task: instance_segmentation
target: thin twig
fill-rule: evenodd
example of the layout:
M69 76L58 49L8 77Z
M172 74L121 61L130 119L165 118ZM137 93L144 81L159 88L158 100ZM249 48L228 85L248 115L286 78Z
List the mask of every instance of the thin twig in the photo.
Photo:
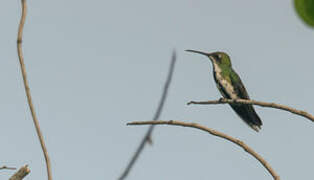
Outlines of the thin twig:
M2 166L1 168L0 166L0 170L6 170L4 169L9 170L17 170L15 169L17 168L13 167Z
M141 121L128 123L127 125L169 125L178 126L189 127L205 131L215 136L220 137L229 141L243 148L244 150L245 151L251 155L261 163L267 170L272 176L275 180L280 180L280 178L278 174L271 168L270 164L265 161L262 157L251 148L242 141L238 139L232 137L228 135L212 129L199 125L195 123L189 123L170 120L172 121Z
M151 125L144 136L136 151L132 157L126 168L119 178L119 180L121 180L125 179L141 153L147 143L148 143L152 144L152 140L151 135L155 126ZM174 70L176 59L176 55L175 50L172 55L172 57L168 73L167 79L164 86L162 96L159 102L158 108L157 109L153 118L154 121L158 119L159 119L161 113L167 96L169 87L171 82Z
M30 173L30 168L29 170L28 165L24 165L26 166L21 167L16 173L11 176L9 180L21 180Z
M41 132L38 120L35 111L32 101L29 84L28 83L26 71L22 49L22 44L23 30L27 11L26 0L21 0L22 8L22 13L18 30L17 45L18 55L22 74L23 78L24 86L27 98L33 121L41 146L43 153L45 158L47 171L48 179L48 180L52 180L52 176L51 169L50 160L48 154L47 149L44 142L43 136Z
M282 110L290 112L304 117L314 122L314 116L304 111L300 110L287 106L279 104L273 103L264 102L252 100L242 99L226 99L222 98L218 100L206 101L192 101L186 104L189 104L187 105L194 104L199 104L203 105L214 104L251 104L260 106L265 107L273 108Z

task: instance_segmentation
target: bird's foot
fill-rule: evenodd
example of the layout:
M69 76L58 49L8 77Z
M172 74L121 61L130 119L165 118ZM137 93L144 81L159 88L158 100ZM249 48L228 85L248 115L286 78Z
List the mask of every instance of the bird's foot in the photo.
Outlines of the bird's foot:
M220 98L219 99L219 100L217 101L222 102L226 99L222 97Z

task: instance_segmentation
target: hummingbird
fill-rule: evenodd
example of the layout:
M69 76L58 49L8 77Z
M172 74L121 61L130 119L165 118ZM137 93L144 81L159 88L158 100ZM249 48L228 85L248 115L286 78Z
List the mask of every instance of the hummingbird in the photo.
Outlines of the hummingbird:
M189 52L201 54L207 56L213 64L213 74L216 85L218 89L224 98L231 99L250 99L246 89L239 76L233 69L229 55L224 52L219 52L207 53L199 51L193 50L185 50ZM248 104L229 104L231 107L238 115L242 120L254 130L258 132L261 129L262 123L253 106Z

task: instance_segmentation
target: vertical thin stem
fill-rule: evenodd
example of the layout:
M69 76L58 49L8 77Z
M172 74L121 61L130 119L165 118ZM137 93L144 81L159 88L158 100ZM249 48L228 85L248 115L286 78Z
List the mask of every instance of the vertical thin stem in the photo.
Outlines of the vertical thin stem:
M154 127L154 125L151 125L144 136L141 142L131 159L126 168L119 178L119 180L122 180L126 178L131 169L134 165L139 156L147 143L152 143L151 135L153 131ZM169 87L171 82L174 70L176 59L176 54L177 53L173 52L171 61L168 73L167 79L164 86L162 95L157 109L154 115L153 120L158 120L162 111L168 92Z
M41 146L43 153L45 158L47 171L48 179L48 180L52 180L52 176L51 169L50 160L48 154L47 149L44 142L43 136L41 132L38 120L35 111L32 101L31 93L30 90L27 78L26 70L23 56L22 47L23 27L24 29L25 20L27 12L26 0L21 0L22 8L22 13L18 30L17 44L17 48L20 65L23 78L24 86L27 98L33 121Z

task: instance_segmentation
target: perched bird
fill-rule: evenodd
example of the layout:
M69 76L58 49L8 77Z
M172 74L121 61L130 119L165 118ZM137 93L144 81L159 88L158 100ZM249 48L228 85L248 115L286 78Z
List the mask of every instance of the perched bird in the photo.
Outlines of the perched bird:
M217 87L224 98L231 99L250 99L248 94L240 78L237 73L233 69L231 64L230 57L226 53L222 52L218 52L208 53L192 50L185 50L189 52L201 54L207 56L211 61L213 65L213 74ZM242 120L246 123L253 129L258 132L261 128L262 122L256 112L252 105L242 104L230 104L233 110L239 115Z

